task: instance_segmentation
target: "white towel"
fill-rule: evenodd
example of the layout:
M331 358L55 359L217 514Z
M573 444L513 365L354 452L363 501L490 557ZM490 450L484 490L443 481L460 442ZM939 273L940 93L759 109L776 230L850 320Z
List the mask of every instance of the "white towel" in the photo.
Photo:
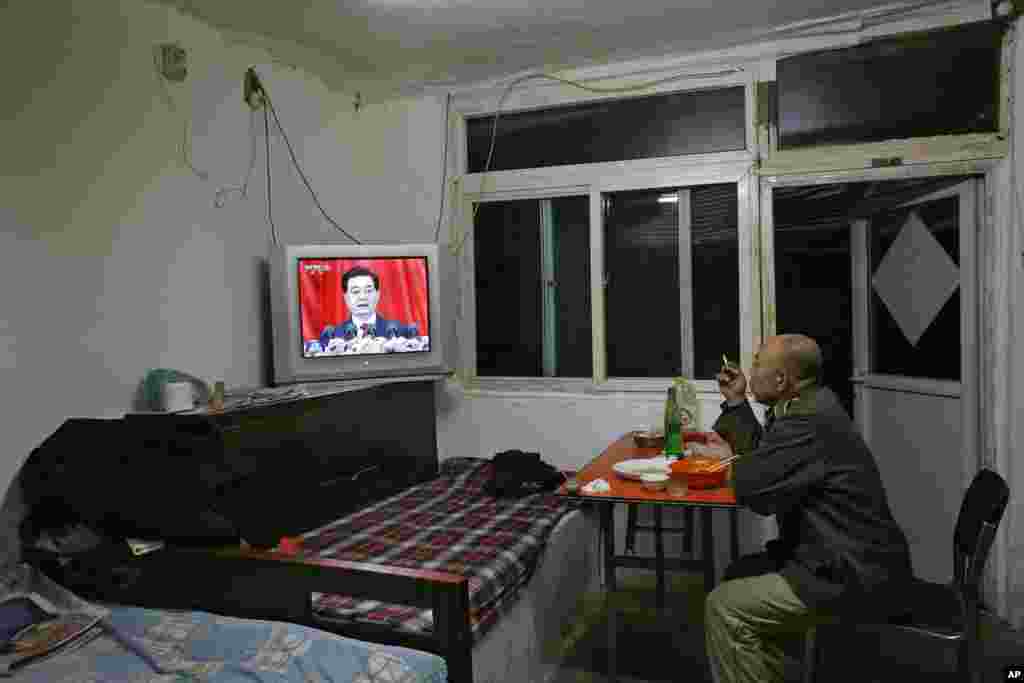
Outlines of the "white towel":
M588 494L601 493L610 491L610 485L605 479L597 479L590 482L581 489L581 493Z

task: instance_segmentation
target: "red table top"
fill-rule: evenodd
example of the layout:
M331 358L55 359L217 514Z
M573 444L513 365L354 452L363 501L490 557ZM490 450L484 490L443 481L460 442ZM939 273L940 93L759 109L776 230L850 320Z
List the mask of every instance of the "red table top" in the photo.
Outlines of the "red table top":
M565 483L558 489L557 494L593 501L648 503L687 505L733 507L737 505L734 490L730 487L702 490L690 489L685 497L671 496L666 490L652 491L644 488L641 482L623 478L612 469L615 464L624 460L656 457L661 454L658 448L640 448L635 445L630 433L610 444L604 451L578 472L575 478L579 485L579 491L574 494L568 493ZM582 488L594 479L603 479L608 482L611 488L608 492L589 494L582 493ZM725 444L715 433L710 439L717 444Z

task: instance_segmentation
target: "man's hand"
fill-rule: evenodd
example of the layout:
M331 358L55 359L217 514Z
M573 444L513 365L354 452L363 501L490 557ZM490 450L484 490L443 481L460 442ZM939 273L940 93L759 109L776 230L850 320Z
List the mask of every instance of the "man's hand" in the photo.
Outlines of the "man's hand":
M724 363L720 372L715 376L719 384L720 391L727 400L732 401L745 400L746 396L747 382L746 378L741 369L729 363Z

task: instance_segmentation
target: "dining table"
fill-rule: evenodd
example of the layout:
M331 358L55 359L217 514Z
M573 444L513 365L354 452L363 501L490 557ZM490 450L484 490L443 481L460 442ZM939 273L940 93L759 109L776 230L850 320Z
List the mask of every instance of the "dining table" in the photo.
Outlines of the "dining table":
M654 490L647 488L641 481L621 475L625 468L615 466L626 461L655 458L664 455L659 447L639 447L630 432L616 439L559 487L557 494L593 504L599 512L601 540L606 591L615 591L617 586L616 571L619 566L652 569L656 572L657 605L662 608L665 603L665 569L703 571L706 591L714 589L716 574L712 512L725 511L729 516L731 560L735 560L739 554L738 527L738 505L734 491L727 478L725 486L710 489ZM655 553L653 557L616 553L613 521L615 505L643 504L652 507ZM700 557L665 558L663 535L663 513L666 508L685 508L701 512L700 538L701 548ZM727 443L716 432L705 432L703 440L719 449L725 449L726 457L732 453ZM608 483L607 491L586 493L587 485L599 479Z

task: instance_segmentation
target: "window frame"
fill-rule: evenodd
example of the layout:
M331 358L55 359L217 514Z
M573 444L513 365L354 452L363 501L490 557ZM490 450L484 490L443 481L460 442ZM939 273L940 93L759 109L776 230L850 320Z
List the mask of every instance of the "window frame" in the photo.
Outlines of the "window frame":
M466 389L478 391L539 391L581 393L662 392L671 378L609 378L607 373L604 284L604 231L601 201L606 192L669 188L687 188L710 184L735 183L737 187L740 308L740 347L743 358L751 357L760 320L759 299L755 295L755 286L760 277L755 268L753 228L756 224L756 176L753 172L754 156L745 151L715 154L567 166L486 174L485 187L492 188L480 193L481 174L466 175L459 214L465 218L459 258L463 275L460 299L461 322L459 326L460 376ZM591 378L536 377L479 377L476 372L476 315L473 211L476 203L582 195L589 197L590 216L592 331L594 367ZM717 395L719 390L715 380L696 379L698 393Z
M1004 48L1001 68L1000 129L998 133L957 135L778 151L775 123L758 109L760 85L775 80L776 58L797 52L837 48L865 40L991 18L991 9L971 0L961 0L937 14L927 8L865 14L861 23L853 27L842 16L808 26L798 25L780 28L772 39L727 50L684 57L643 60L580 69L559 75L578 82L612 88L659 80L659 84L637 94L644 95L744 85L745 91L745 150L732 152L467 174L466 117L492 114L500 102L502 113L622 98L578 89L564 82L524 81L507 90L498 82L480 83L455 94L448 122L449 247L460 277L455 329L459 349L457 374L466 395L517 392L604 394L623 392L662 392L667 378L608 379L605 366L603 267L600 202L602 192L736 181L739 201L740 364L749 368L754 348L774 329L774 275L770 212L771 184L786 178L800 184L851 175L896 177L923 167L934 171L946 166L990 167L1009 155L1009 51ZM569 196L574 194L590 196L592 312L595 368L592 378L478 378L476 372L474 267L472 257L473 202ZM720 395L714 380L696 380L698 393L706 399ZM876 168L878 158L901 157L902 167ZM696 80L687 88L687 72ZM768 221L761 218L767 204Z

